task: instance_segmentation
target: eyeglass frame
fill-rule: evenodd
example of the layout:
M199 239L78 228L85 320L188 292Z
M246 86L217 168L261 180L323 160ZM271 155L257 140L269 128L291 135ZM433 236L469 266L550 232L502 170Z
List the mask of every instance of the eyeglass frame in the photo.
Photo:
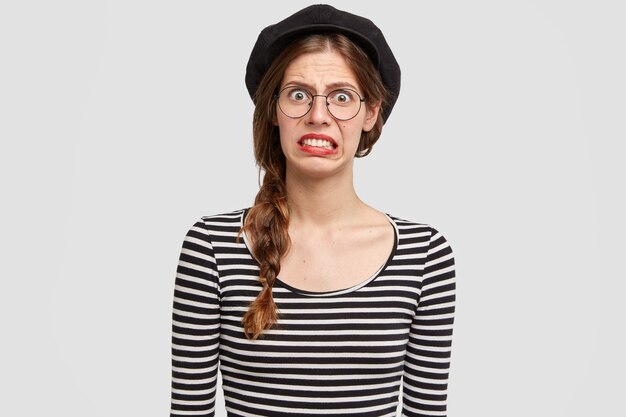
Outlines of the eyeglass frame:
M310 112L313 107L314 101L316 97L324 97L326 105L327 112L335 119L341 121L348 121L353 119L359 114L362 107L363 102L367 101L367 98L362 98L358 91L352 88L338 88L331 91L326 95L320 94L313 94L306 88L295 85L287 85L278 91L274 96L279 109L287 117L293 119L297 119L301 118L305 116ZM330 104L328 98L332 93L344 90L348 90L354 92L359 98L359 107L356 113L351 117L346 119L342 119L337 117L331 112L329 108ZM308 109L305 113L300 116L295 117L287 115L280 105L280 94L288 88L299 88L307 93L310 97L310 101L308 105Z

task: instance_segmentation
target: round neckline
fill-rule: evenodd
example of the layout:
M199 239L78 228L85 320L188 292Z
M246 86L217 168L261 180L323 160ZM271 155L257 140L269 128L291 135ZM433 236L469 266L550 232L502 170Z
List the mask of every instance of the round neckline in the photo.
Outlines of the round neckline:
M392 227L394 235L393 245L388 257L376 272L366 279L354 285L345 288L327 291L313 291L301 289L288 284L276 277L275 286L281 287L291 292L296 294L314 297L325 297L342 295L356 291L374 281L388 266L396 254L399 242L399 237L398 226L391 216L387 213L383 213L387 218ZM246 233L242 233L243 243L250 256L258 263L258 262L252 253L250 243L247 237ZM243 209L241 217L241 225L243 225L248 209Z

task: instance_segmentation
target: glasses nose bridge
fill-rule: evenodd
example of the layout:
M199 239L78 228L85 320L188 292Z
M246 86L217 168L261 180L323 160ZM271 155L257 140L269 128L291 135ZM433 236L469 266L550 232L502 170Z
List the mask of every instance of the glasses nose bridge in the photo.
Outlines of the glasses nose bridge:
M313 107L315 102L316 97L323 97L324 99L324 103L327 109L330 103L328 101L328 95L316 94L314 94L310 96L311 98L310 106Z
M311 94L310 97L310 101L309 108L307 112L308 113L314 112L315 100L318 96L324 98L324 102L323 100L325 111L329 114L327 115L333 116L331 115L329 107L330 103L328 101L328 95L316 94Z

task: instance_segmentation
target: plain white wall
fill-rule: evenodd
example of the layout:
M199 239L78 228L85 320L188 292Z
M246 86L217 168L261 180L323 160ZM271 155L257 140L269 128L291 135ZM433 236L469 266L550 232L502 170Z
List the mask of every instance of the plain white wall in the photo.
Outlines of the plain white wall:
M248 56L260 30L310 3L302 1L238 2L124 0L112 1L3 2L0 8L0 117L2 202L1 230L2 258L0 374L3 416L157 416L169 413L171 303L176 264L185 232L200 216L250 206L257 188L257 173L252 156L250 125L252 106L242 81ZM618 1L335 1L333 5L371 18L382 28L403 70L401 97L373 153L356 164L357 189L365 201L390 214L434 225L446 235L457 255L458 303L449 396L450 417L626 415L622 399L625 373L623 238L626 234L624 191L624 117L626 110L624 5Z

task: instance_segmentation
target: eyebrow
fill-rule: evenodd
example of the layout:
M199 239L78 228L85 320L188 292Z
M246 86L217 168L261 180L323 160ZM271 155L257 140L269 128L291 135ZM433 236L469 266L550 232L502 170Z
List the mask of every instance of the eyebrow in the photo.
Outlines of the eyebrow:
M355 86L348 82L340 81L338 82L334 82L326 86L326 89L331 91L338 88L347 87L359 92L359 89ZM304 82L296 81L292 81L285 84L282 88L289 86L297 86L304 87L309 90L314 91L315 89L313 86Z

